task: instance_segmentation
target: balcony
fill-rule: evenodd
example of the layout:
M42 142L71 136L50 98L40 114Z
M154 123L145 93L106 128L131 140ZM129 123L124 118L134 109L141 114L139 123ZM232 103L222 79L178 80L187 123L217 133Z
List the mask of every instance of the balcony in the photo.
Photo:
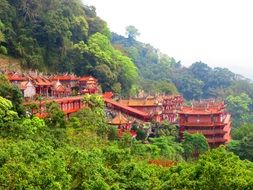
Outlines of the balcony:
M225 124L226 123L218 122L179 122L179 125L182 126L204 126L206 127L211 126L209 127L216 126L224 126Z
M222 138L216 138L208 139L207 137L207 142L210 143L225 143L226 141L226 139Z
M214 130L185 130L189 133L192 134L199 133L205 135L212 135L225 134L226 132L222 130L216 129Z

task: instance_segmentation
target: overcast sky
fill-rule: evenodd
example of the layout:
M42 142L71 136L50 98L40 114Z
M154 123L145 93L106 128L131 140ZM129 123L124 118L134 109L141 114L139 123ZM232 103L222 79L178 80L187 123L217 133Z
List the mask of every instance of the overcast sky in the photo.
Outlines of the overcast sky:
M133 25L138 29L141 34L137 39L143 42L149 43L163 52L173 57L178 61L180 60L182 64L187 66L197 61L202 61L212 67L218 66L221 67L226 67L236 73L241 74L253 80L253 0L123 0L82 0L86 4L96 6L98 16L107 22L110 30L119 34L125 35L125 27L129 25Z

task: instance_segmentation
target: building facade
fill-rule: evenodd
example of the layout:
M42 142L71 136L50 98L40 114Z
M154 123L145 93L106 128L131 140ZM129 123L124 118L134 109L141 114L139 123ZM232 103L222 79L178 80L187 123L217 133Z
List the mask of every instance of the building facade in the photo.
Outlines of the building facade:
M230 134L231 130L231 115L226 112L224 102L222 102L211 100L204 100L206 101L193 102L191 106L182 106L179 112L178 111L179 116L179 120L180 136L183 141L183 133L187 131L189 134L198 133L203 134L206 138L210 147L216 147L222 144L226 144L230 142L231 138Z

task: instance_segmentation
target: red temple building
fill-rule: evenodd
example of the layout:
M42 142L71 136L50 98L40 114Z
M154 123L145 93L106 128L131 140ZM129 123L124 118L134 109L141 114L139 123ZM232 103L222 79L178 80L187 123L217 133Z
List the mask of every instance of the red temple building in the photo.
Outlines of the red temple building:
M75 89L78 90L79 88L79 78L73 74L62 74L58 75L55 75L50 77L50 80L53 81L59 81L62 85L68 89L75 90Z
M98 92L98 83L97 79L91 76L84 76L86 77L81 77L79 80L79 87L81 94L86 94L86 93L90 94L94 94Z
M52 82L53 84L52 92L52 96L57 97L66 97L71 95L71 88L65 87L59 80L57 81Z
M183 97L179 95L174 95L170 96L161 96L153 97L141 98L131 99L119 100L119 103L126 106L134 108L141 111L149 114L154 121L159 122L160 122L164 120L168 120L170 122L175 122L177 119L177 111L181 106L183 102Z
M119 100L118 104L119 103L123 105L131 107L136 109L147 113L151 115L152 114L156 113L160 113L161 115L162 110L162 106L161 102L160 102L154 97L146 97L148 98L143 98L129 99Z
M17 72L6 71L5 74L10 82L18 87L22 92L25 98L33 98L34 96L53 97L65 97L73 95L90 93L88 94L94 94L98 92L98 83L97 79L91 76L82 77L80 78L72 74L64 74L48 76L46 75L40 74L36 72L30 72L21 74Z
M205 101L195 102L190 106L182 106L180 111L178 112L179 116L179 120L180 134L181 140L183 140L183 133L186 131L191 134L195 133L199 133L203 134L206 138L210 147L216 147L222 144L227 144L231 139L230 133L231 129L231 115L226 112L224 102L217 102L212 100L207 100Z
M119 112L119 114L108 123L115 126L117 126L118 129L118 133L119 137L122 137L124 133L129 133L134 137L136 137L136 132L132 130L131 131L132 123Z
M14 72L7 72L5 73L6 75L8 80L13 84L18 85L22 82L26 81L27 79L26 77L21 74Z

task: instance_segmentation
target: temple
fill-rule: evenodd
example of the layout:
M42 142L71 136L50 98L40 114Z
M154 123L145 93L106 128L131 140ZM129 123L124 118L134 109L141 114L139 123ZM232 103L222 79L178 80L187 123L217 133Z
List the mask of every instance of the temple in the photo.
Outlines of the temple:
M172 123L176 122L177 118L177 111L181 106L183 102L183 97L180 95L172 95L170 96L149 96L141 98L127 99L119 100L119 104L133 108L142 112L146 113L151 117L153 121L160 122L166 120Z
M97 93L99 90L99 85L97 79L91 76L78 77L72 74L68 74L50 75L52 76L45 75L35 72L30 72L21 74L17 72L5 72L8 79L12 84L17 86L21 91L25 98L32 98L36 96L50 97L57 98L66 97L75 95L86 94L86 93L91 94Z
M184 98L180 95L157 95L155 96L145 95L144 92L138 95L138 97L126 99L114 100L112 92L105 92L102 96L99 85L98 80L92 76L86 76L78 77L72 74L44 75L34 72L25 73L11 72L4 72L10 82L18 87L22 92L26 100L27 105L34 103L38 105L39 110L32 110L32 113L42 118L46 116L46 104L52 101L56 102L60 105L60 109L68 116L84 107L81 94L101 94L105 103L105 109L108 121L108 124L116 126L118 129L119 136L126 132L130 133L132 136L136 136L135 132L131 130L133 123L141 124L154 122L159 123L166 121L178 125L181 139L183 141L183 133L186 131L190 133L202 133L206 138L210 147L216 147L222 144L227 144L230 140L231 120L231 116L226 112L224 102L211 100L207 100L194 102L189 106L183 106ZM40 95L42 98L35 98Z
M193 102L191 106L182 106L179 112L178 111L179 116L179 120L180 134L181 140L183 140L183 133L186 131L191 134L195 133L199 133L203 134L206 138L210 147L216 147L222 144L227 144L231 139L230 133L231 129L231 115L226 112L224 102L217 101L211 100L203 100L205 101Z

